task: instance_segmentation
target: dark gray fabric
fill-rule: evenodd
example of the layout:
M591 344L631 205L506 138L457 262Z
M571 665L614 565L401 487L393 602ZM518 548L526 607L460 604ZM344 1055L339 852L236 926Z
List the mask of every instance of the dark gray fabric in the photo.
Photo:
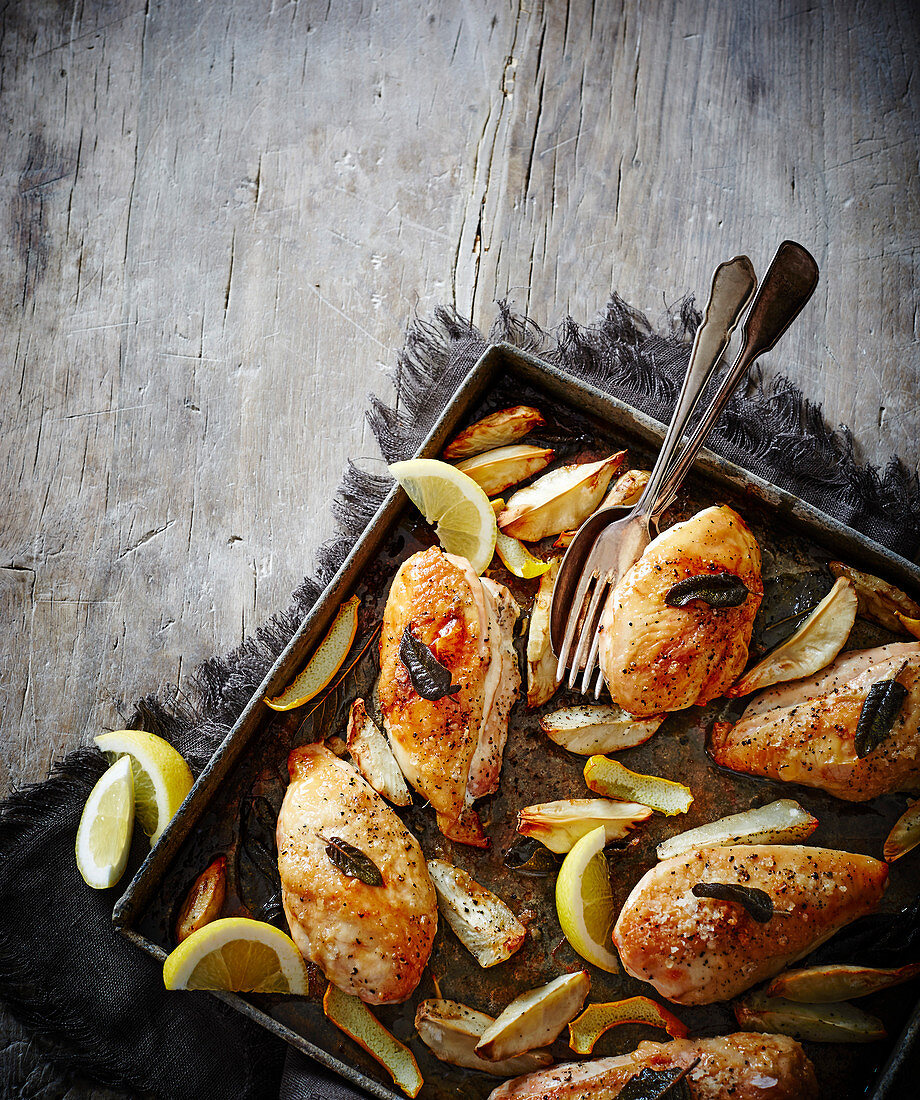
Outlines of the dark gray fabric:
M33 1044L11 1043L0 1054L0 1081L18 1081L22 1097L62 1095L71 1074L80 1074L131 1095L249 1100L278 1094L284 1052L280 1044L206 994L166 994L157 964L113 933L109 919L116 891L95 893L84 886L73 865L73 841L83 801L105 763L95 750L80 750L57 766L50 780L13 795L0 809L0 997L37 1038ZM732 402L713 441L715 449L909 557L916 555L920 538L920 492L916 476L894 459L883 472L857 465L849 433L829 430L819 412L784 380L765 391L756 380ZM126 724L160 734L178 746L197 772L206 762L376 510L390 482L349 466L332 506L338 533L319 553L315 573L294 593L290 608L274 617L233 653L205 662L186 685L141 700ZM585 328L569 320L552 335L500 304L491 337L531 350L662 420L668 419L699 318L689 298L673 311L661 332L614 294L602 319ZM396 400L392 408L373 398L368 415L386 461L408 457L415 451L452 393L487 345L483 335L452 311L443 309L411 326L394 374ZM289 1058L283 1086L286 1100L349 1100L355 1093L299 1056ZM31 1073L28 1058L54 1065L55 1072ZM129 869L139 866L145 843L138 839Z

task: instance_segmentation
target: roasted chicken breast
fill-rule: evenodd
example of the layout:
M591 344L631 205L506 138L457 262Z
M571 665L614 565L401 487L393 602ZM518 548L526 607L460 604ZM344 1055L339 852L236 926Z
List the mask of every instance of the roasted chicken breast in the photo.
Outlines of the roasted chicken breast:
M613 701L640 718L681 709L717 698L737 678L746 664L753 622L763 595L760 549L742 518L727 505L708 508L665 531L650 543L638 561L621 578L608 599L601 619L600 664ZM741 579L749 594L737 607L713 607L699 598L682 607L667 605L666 597L675 584L692 577L704 577L725 573Z
M666 999L685 1004L706 1004L729 999L773 975L817 946L846 924L874 909L886 888L887 864L866 856L806 846L776 844L701 848L664 860L645 874L630 894L615 925L613 938L627 973L652 984ZM730 884L765 891L773 902L774 914L766 923L758 923L741 903L694 896L692 886L702 883Z
M678 1039L668 1043L643 1042L630 1054L578 1063L570 1063L534 1072L502 1084L490 1094L489 1100L572 1100L589 1097L593 1100L614 1100L629 1081L644 1069L663 1070L696 1064L688 1073L689 1090L694 1100L817 1100L819 1093L813 1066L797 1041L786 1036L739 1032L727 1036L705 1039Z
M305 958L317 964L332 983L344 991L372 1004L402 1002L414 991L430 954L437 926L437 900L419 844L388 805L352 767L318 743L295 750L289 756L290 781L277 821L277 843L283 908L295 943ZM339 839L367 855L383 876L383 884L374 886L346 873L331 860L326 847Z
M920 785L920 641L845 653L816 676L771 688L754 698L737 724L717 723L712 735L711 752L717 763L733 770L817 787L847 801L864 801L886 792L914 789ZM855 750L855 736L862 706L873 683L892 677L906 660L906 665L897 680L908 690L888 736L877 748L860 759Z
M385 607L381 637L379 698L382 715L394 752L407 780L434 806L441 833L453 840L484 848L488 843L471 802L497 789L510 712L521 683L512 641L513 627L520 610L506 587L476 575L468 561L433 548L410 556L395 575ZM433 702L419 695L398 652L405 627L448 669L459 690Z

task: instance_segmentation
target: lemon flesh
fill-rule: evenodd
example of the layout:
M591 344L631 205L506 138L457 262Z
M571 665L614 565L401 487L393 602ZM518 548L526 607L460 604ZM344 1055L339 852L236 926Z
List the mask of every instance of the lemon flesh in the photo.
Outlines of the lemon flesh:
M135 814L149 837L152 848L192 787L193 778L190 769L178 751L164 739L143 731L123 730L102 734L95 738L96 745L112 760L126 755L130 758L134 784Z
M563 861L556 883L556 908L561 927L567 939L576 952L589 962L610 973L618 973L620 968L617 957L613 950L611 932L616 919L606 860L603 853L606 836L605 827L599 826L576 843Z
M164 983L167 989L204 989L243 992L290 993L304 995L309 991L306 966L294 942L284 933L270 925L247 918L231 917L216 920L195 931L166 958L163 971Z
M124 757L109 767L93 788L86 802L78 828L75 847L77 866L85 882L94 889L106 889L116 884L124 872L130 848L135 811L132 771L129 760Z
M489 564L495 551L497 528L493 507L482 488L471 478L448 463L432 459L413 459L390 465L389 470L428 522L436 525L436 534L445 552L467 558L477 573L482 573Z

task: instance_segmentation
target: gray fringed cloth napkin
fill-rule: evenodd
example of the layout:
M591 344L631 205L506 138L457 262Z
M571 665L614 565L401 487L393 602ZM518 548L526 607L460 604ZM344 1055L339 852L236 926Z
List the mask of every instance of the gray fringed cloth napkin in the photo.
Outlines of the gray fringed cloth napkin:
M168 1100L256 1100L281 1094L287 1100L353 1100L355 1091L293 1053L284 1071L284 1045L206 993L166 993L158 964L112 931L110 915L118 890L95 892L83 885L74 865L73 844L83 802L106 763L95 749L80 749L58 764L49 780L15 793L0 809L0 996L30 1038L12 1037L0 1054L0 1095L39 1098L88 1095L91 1081L117 1091L106 1095L158 1096ZM920 550L920 486L915 475L894 458L883 472L857 464L847 430L830 431L817 408L784 379L766 389L757 380L733 398L709 444L713 449L912 560ZM205 764L374 513L389 487L389 479L365 473L350 464L332 506L339 533L319 553L315 574L295 592L289 610L274 617L236 651L201 666L183 692L174 690L140 700L127 724L164 736L178 747L196 772ZM689 298L670 313L663 332L655 332L646 319L614 294L598 324L584 328L569 319L552 335L501 304L489 339L524 347L664 422L669 419L700 317ZM482 334L452 311L440 308L432 318L412 324L395 372L396 400L392 408L374 398L368 416L387 463L412 455L465 375L488 345ZM138 839L129 869L138 867L145 845Z

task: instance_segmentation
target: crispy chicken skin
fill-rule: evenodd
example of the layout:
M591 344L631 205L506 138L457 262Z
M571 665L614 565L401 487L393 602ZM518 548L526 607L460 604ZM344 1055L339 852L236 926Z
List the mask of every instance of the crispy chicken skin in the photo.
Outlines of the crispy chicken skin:
M712 734L711 751L716 762L733 770L817 787L847 801L865 801L883 793L918 788L920 778L920 642L894 644L869 650L848 652L815 676L767 690L754 698L737 724L717 723ZM872 683L893 676L906 659L909 664L897 678L909 692L896 718L890 735L880 746L860 760L853 746L861 709Z
M304 957L317 964L335 986L372 1004L402 1002L414 991L430 954L437 926L437 900L419 844L391 809L354 768L317 743L293 751L289 757L290 782L277 821L277 839L283 908L294 940ZM369 856L383 874L383 886L371 886L342 872L329 859L324 849L332 836L348 842Z
M763 594L760 547L741 517L727 505L708 508L665 531L650 543L639 560L621 578L607 602L601 619L600 661L613 701L635 716L646 717L705 703L721 695L745 667L754 620ZM668 606L664 599L674 584L692 576L726 572L739 576L750 592L745 602L735 608L713 608L699 599L682 608Z
M888 865L867 856L813 847L777 844L701 848L660 862L643 876L624 903L612 936L628 974L650 983L666 998L682 1004L706 1004L727 1000L781 971L856 918L874 909L885 890ZM765 890L773 900L774 914L767 923L757 923L740 903L695 897L690 890L698 883L726 883Z
M706 1039L678 1039L667 1043L643 1042L630 1054L579 1063L570 1063L535 1072L502 1084L490 1094L489 1100L572 1100L589 1097L593 1100L614 1100L627 1082L644 1068L659 1070L687 1066L700 1059L688 1076L690 1094L696 1100L817 1100L819 1094L813 1066L797 1041L786 1036L739 1032L728 1036Z
M477 576L467 561L433 547L410 557L395 575L386 605L381 636L379 698L382 715L398 762L409 782L434 806L440 831L452 840L480 847L489 845L471 802L497 788L510 711L521 683L512 643L512 631L519 609L506 587ZM399 656L400 639L407 624L417 639L430 647L438 661L450 670L453 684L460 684L460 691L433 702L418 696Z

